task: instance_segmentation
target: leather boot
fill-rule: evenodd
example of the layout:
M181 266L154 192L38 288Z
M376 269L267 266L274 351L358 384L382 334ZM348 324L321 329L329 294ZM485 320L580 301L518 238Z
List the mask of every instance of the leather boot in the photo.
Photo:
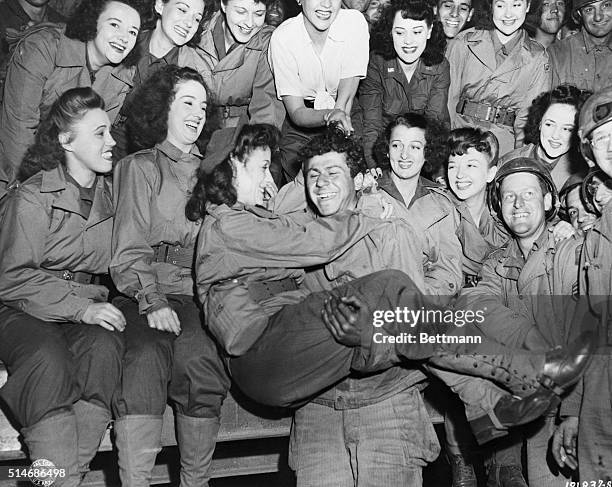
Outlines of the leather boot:
M89 464L97 452L103 437L111 419L110 411L94 404L80 399L73 407L76 417L78 441L78 460L79 472L82 479L89 470Z
M149 487L156 458L161 449L162 416L152 415L127 415L116 420L114 424L115 442L118 452L118 462L121 485L125 487Z
M452 473L452 487L477 487L477 478L472 464L467 462L463 455L457 454L447 454L447 458L451 467Z
M539 386L543 385L558 394L578 381L588 366L596 345L596 335L590 331L586 331L579 336L576 341L566 348L556 348L547 352L544 356L535 354L526 355L522 354L506 355L450 354L446 353L429 359L432 364L441 368L489 379L501 384L517 395L523 397L537 390Z
M519 398L511 395L503 396L497 403L492 413L469 421L470 427L479 445L481 445L491 440L505 435L508 428L528 423L540 417L559 405L560 399L550 390L540 387L536 392L525 398Z
M44 419L32 425L21 430L25 443L28 448L31 462L42 459L50 460L57 469L64 469L64 475L56 477L52 485L60 487L77 487L80 483L80 476L78 472L77 435L77 426L74 412L70 410Z
M520 465L499 465L493 464L490 468L486 487L529 487L522 474L522 469Z
M220 423L219 418L200 418L187 416L177 413L176 418L176 426L177 442L179 447L181 468L180 475L180 487L208 487L210 478L209 473Z

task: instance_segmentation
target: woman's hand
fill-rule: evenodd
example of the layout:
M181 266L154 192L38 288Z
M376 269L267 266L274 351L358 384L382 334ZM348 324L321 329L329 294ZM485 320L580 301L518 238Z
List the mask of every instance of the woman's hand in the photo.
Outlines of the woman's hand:
M166 306L157 310L147 313L147 319L149 327L162 331L171 332L178 336L180 334L181 330L180 322L175 311L168 306Z
M126 321L124 316L120 310L110 303L92 303L87 308L83 314L81 321L84 323L94 325L98 325L110 331L118 330L119 331L123 331L126 325Z
M264 195L263 200L265 205L268 210L271 210L273 206L274 200L278 192L278 188L274 182L270 180L264 182L263 189Z
M576 445L578 430L578 418L574 416L570 416L563 421L556 429L553 436L551 447L553 456L560 468L567 466L574 471L578 466L576 458Z
M578 234L572 225L568 222L562 220L558 222L555 226L549 230L553 232L554 238L556 243L560 241L564 240Z

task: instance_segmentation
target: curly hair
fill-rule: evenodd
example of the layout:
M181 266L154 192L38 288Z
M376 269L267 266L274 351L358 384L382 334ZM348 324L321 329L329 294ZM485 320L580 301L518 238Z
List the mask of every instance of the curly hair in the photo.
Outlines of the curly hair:
M497 163L499 151L499 143L497 138L491 131L484 131L479 128L473 127L466 127L451 130L448 140L448 145L449 155L463 155L471 148L486 155L489 161L489 167L496 165Z
M138 150L152 147L156 144L162 142L167 137L168 127L168 116L171 104L174 100L178 84L185 81L195 81L203 85L207 92L207 99L210 99L209 92L202 76L192 68L173 65L166 65L154 73L136 90L125 108L127 115L126 125L129 144L132 149Z
M150 10L150 2L147 0L82 0L75 8L67 22L65 33L66 37L84 42L93 41L97 34L97 26L98 18L110 2L117 1L131 7L138 12L142 24L149 14ZM137 44L122 62L123 65L132 66L136 64L140 58L140 51Z
M304 175L308 169L308 162L314 157L332 152L336 152L345 155L346 163L350 171L350 176L354 177L358 174L364 172L367 168L363 148L361 144L354 138L346 135L338 126L332 124L325 132L312 138L298 153L297 160L300 164Z
M269 124L249 124L243 126L238 135L233 149L226 158L209 172L202 169L198 169L198 177L191 196L186 205L185 212L187 218L191 221L197 221L204 218L206 211L205 207L207 202L219 205L224 204L231 206L237 202L237 194L234 184L234 173L233 164L238 163L246 166L250 155L255 150L261 148L269 148L273 159L277 156L280 133L277 128Z
M188 41L184 45L195 48L199 46L203 32L207 27L210 20L219 7L218 3L215 1L203 0L204 7L201 20L193 37ZM155 9L156 0L151 0L150 7L146 15L142 20L141 33L147 31L153 30L156 28L157 22L162 17ZM162 0L165 5L171 0Z
M439 64L443 61L447 41L441 23L436 18L433 5L426 0L391 0L391 2L383 8L380 19L373 28L371 36L371 45L373 51L388 60L395 58L397 54L394 48L392 33L393 23L397 13L401 12L402 18L423 21L432 29L431 37L427 41L421 59L426 66L433 66Z
M70 133L74 124L80 121L87 112L94 109L104 109L104 101L91 87L81 87L67 90L54 102L48 114L41 122L37 131L34 142L27 150L20 165L17 177L18 181L24 181L41 170L51 170L61 164L65 166L66 160L65 152L59 141L59 134L64 133Z
M524 27L530 37L534 37L537 29L540 26L543 9L544 0L531 0L530 10L527 14ZM570 0L567 0L563 20L562 18L561 26L563 26L570 22L571 4Z
M379 166L384 170L391 170L388 154L389 143L391 139L392 132L395 127L402 126L409 128L421 128L425 133L425 145L424 152L425 162L421 171L422 175L430 179L437 175L443 175L448 159L448 146L447 142L449 132L447 127L435 118L428 117L422 114L414 112L411 112L395 117L387 126L385 130L379 137L375 145L374 154Z
M582 90L572 85L560 85L552 90L541 94L533 100L528 112L528 118L524 129L525 137L525 145L530 143L538 145L540 141L540 126L545 113L552 104L564 104L572 106L576 109L576 113L574 123L575 127L572 133L570 147L572 151L579 151L579 141L577 133L579 124L578 121L580 110L586 99L593 93L587 90Z

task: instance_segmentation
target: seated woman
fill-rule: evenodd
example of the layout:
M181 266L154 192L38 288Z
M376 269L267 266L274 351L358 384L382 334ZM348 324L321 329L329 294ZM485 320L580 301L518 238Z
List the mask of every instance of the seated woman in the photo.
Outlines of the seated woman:
M82 86L90 86L104 98L106 110L112 123L117 116L131 84L134 70L131 66L133 58L129 56L135 45L141 22L140 14L137 8L141 5L140 0L83 0L77 8L65 28L48 26L33 29L18 45L9 63L5 86L4 102L0 109L0 150L2 157L1 163L11 180L16 176L18 166L28 145L32 143L40 121L46 115L51 104L67 89Z
M434 7L425 0L394 0L384 8L381 20L373 29L371 43L373 47L371 54L366 78L359 84L358 99L363 112L363 137L366 160L370 168L375 167L373 148L378 137L392 118L407 112L416 112L423 113L450 126L450 120L447 107L450 78L449 64L444 55L446 40L441 24L435 17Z
M117 288L124 294L113 301L124 312L128 324L125 332L126 350L122 383L114 402L116 443L122 484L126 486L148 485L157 454L161 449L162 416L169 395L175 406L177 439L181 455L181 486L207 486L209 468L219 426L220 407L229 387L229 381L215 344L202 328L202 315L194 297L192 268L195 242L200 226L185 219L185 204L191 193L201 158L195 143L203 128L208 98L203 78L191 68L168 65L155 72L137 91L127 124L138 145L146 148L118 162L114 172L116 217L113 233L113 254L109 269Z
M120 334L126 323L122 312L107 301L108 289L94 283L95 276L106 273L110 262L113 209L110 183L103 175L112 169L111 151L115 143L110 135L110 122L101 97L90 88L76 88L67 91L56 100L40 126L34 143L26 152L19 173L20 184L5 198L0 236L0 358L9 370L8 382L0 389L0 397L19 423L31 460L48 459L66 474L56 479L55 485L78 485L97 449L110 420L111 399L120 381L123 341Z
M209 67L196 49L201 37L206 15L211 16L204 10L211 10L205 6L204 0L156 0L150 4L155 20L153 28L140 33L136 49L138 58L135 67L135 71L131 93L127 95L119 117L113 125L113 136L117 142L114 152L115 156L119 159L132 152L129 142L130 137L126 132L125 122L130 112L135 90L155 72L162 67L171 64L182 66L188 66L203 74L209 71Z
M498 165L502 166L507 162L518 157L532 157L542 163L550 172L557 190L561 189L569 177L575 174L582 175L586 174L588 167L580 153L577 126L578 115L584 102L589 97L590 92L581 90L571 85L562 85L550 91L540 94L531 104L525 129L525 146L509 152L502 156Z
M270 61L274 75L277 97L282 100L287 112L287 117L283 126L280 148L280 165L274 164L272 169L275 180L279 186L285 181L292 181L300 171L297 155L300 148L332 122L339 122L348 133L353 131L350 115L359 80L365 77L367 71L369 34L367 22L361 13L352 9L341 9L341 0L333 0L322 9L319 0L301 0L302 13L285 21L274 32L270 41Z
M206 164L211 166L220 162L232 149L235 128L246 123L268 123L280 128L285 118L285 110L283 104L276 96L274 81L268 60L268 48L274 27L265 24L266 15L273 6L273 0L221 0L220 9L210 20L199 44L201 54L208 65L210 78L206 78L211 94L212 113L211 120L212 124L211 129L217 129L212 135L206 149Z

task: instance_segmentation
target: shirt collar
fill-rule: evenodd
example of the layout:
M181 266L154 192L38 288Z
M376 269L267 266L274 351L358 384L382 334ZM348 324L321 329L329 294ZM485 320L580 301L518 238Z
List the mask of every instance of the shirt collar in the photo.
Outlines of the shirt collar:
M493 45L494 51L496 54L504 48L505 48L505 55L509 56L516 47L522 40L524 34L522 29L519 30L512 40L505 44L502 44L495 32L495 28L489 31Z
M202 160L202 156L196 144L195 143L189 155L185 153L168 141L164 140L163 142L156 144L156 148L163 153L170 159L175 162L193 162L194 159Z
M342 10L340 10L334 21L330 26L328 32L327 39L331 39L333 41L341 41L345 40L344 29L342 24L338 22L339 19L342 13ZM299 20L298 24L300 33L306 43L311 44L313 42L309 35L305 25L306 19L301 12L297 17Z
M582 30L582 34L587 54L591 52L594 49L602 47L607 47L612 52L612 33L608 34L608 40L607 44L598 44L594 43L591 36L587 34L584 28Z

